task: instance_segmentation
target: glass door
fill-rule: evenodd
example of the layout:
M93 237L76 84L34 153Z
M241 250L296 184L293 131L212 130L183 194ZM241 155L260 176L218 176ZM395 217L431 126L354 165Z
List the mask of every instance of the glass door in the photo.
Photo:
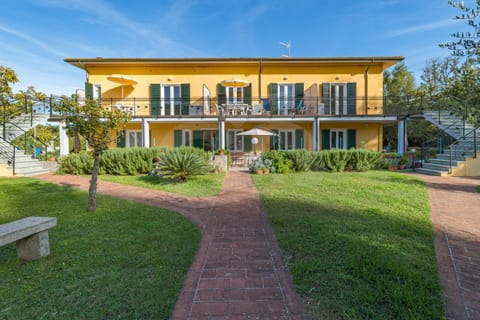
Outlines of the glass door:
M330 94L331 100L331 107L334 112L335 115L346 115L347 113L347 85L343 83L344 84L335 83L331 83L331 96Z
M346 149L347 144L346 139L346 130L342 129L343 130L336 129L330 130L331 148L342 149Z
M163 86L163 95L162 104L163 102L161 113L163 115L181 115L181 98L180 85L172 85L170 86Z
M278 109L279 114L288 114L290 110L294 109L295 105L295 88L294 84L279 84L278 87L278 100L279 98L278 104L279 108Z
M229 150L235 152L243 152L244 149L243 144L243 136L240 136L236 134L243 132L240 130L228 130L227 133L227 145Z
M280 150L293 150L294 148L294 131L292 130L283 130L279 131L279 138L280 142L279 147Z

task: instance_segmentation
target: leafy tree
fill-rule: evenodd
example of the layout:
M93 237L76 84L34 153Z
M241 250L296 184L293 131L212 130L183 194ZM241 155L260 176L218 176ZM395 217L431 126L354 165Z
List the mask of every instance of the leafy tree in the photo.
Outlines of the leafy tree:
M5 122L9 114L10 101L13 97L13 93L11 85L17 83L19 80L15 72L11 69L7 67L0 66L0 102L2 106L3 110L2 111L3 115L0 121ZM5 132L1 135L4 136Z
M468 27L474 28L472 32L456 32L450 35L455 39L453 41L441 44L440 47L450 49L453 55L459 57L471 57L476 59L477 63L480 63L480 0L475 0L476 4L472 7L466 6L463 1L459 2L453 0L449 0L448 3L455 8L459 9L462 13L454 18L457 20L464 21Z
M84 105L80 105L75 96L75 99L63 96L60 103L54 108L61 113L61 119L65 122L67 134L71 136L79 135L84 137L92 151L93 159L92 177L90 181L89 194L88 211L96 211L96 201L97 181L99 169L99 158L102 153L107 150L110 143L117 139L113 136L113 132L118 132L121 127L129 120L129 116L118 109L107 110L98 105L94 100L87 99Z

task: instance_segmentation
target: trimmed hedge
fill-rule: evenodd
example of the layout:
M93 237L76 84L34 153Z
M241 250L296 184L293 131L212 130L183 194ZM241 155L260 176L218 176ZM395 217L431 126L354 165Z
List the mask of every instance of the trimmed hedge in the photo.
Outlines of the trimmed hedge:
M158 161L167 150L171 150L171 148L163 147L143 148L145 147L137 147L135 148L118 148L106 150L100 157L100 174L123 175L128 175L149 174L154 168L154 163ZM59 173L81 175L88 175L92 173L93 159L90 153L84 151L70 154L60 162ZM208 153L198 148L186 147L180 147L188 149L191 148L194 152L204 159L208 159Z
M325 150L318 152L313 152L302 149L298 149L293 151L273 150L263 154L262 158L272 160L273 165L278 173L282 173L308 171L318 171L341 172L346 170L351 171L364 171L379 168L382 153L361 149L353 149L345 150L339 149Z

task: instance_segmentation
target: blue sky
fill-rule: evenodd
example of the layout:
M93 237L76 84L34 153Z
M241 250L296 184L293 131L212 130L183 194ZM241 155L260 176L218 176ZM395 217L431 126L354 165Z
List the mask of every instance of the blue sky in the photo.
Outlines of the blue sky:
M291 54L295 57L370 56L402 55L406 57L406 64L418 79L427 59L448 56L448 50L439 48L438 43L449 41L451 32L465 30L465 25L452 19L460 11L449 6L447 0L299 0L295 1L271 0L239 0L235 1L215 0L153 0L149 1L91 0L15 0L3 5L0 14L0 64L14 69L22 81L13 88L23 90L30 85L48 94L72 94L76 88L83 88L86 73L62 61L68 57L279 57L288 51L278 42L292 40Z

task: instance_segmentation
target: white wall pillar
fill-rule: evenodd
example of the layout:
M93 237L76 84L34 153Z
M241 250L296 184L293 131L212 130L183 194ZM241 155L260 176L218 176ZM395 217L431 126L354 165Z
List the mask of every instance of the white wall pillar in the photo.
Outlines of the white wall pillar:
M312 150L313 151L318 151L318 127L319 125L318 120L316 117L315 120L313 122L313 140L312 145L313 143Z
M407 131L407 124L406 119L405 119L398 121L398 126L397 141L398 139L397 146L397 152L398 154L403 155L406 151Z
M142 121L142 128L143 142L143 146L149 148L150 146L150 132L149 123L146 118L143 118Z
M226 147L225 130L225 121L221 118L219 118L219 145L220 149L225 149Z
M60 150L60 156L67 156L69 153L69 138L66 131L65 126L65 122L60 122L59 125L59 130Z

